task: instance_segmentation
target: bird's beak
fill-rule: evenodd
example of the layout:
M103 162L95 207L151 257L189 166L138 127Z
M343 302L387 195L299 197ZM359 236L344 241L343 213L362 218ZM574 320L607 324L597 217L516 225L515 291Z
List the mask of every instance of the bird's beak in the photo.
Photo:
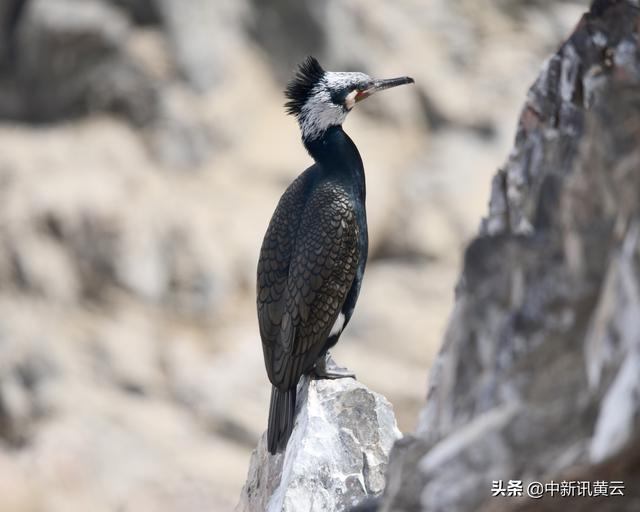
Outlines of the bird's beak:
M367 88L359 92L356 96L356 102L366 98L379 91L395 87L402 85L414 83L414 79L410 77L397 77L399 78L373 80Z

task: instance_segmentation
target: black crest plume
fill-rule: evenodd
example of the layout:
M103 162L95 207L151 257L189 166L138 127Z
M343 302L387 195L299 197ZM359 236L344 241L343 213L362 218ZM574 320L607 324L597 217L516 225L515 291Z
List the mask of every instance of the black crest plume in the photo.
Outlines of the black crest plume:
M300 65L294 77L287 86L285 91L285 95L288 100L285 104L286 112L291 115L299 115L303 106L311 96L311 92L315 85L323 78L325 71L314 57L308 56Z

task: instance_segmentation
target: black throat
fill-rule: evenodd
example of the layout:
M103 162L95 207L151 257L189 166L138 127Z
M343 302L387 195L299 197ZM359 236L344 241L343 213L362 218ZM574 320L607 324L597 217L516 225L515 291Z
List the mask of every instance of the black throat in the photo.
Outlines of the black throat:
M366 191L363 163L357 147L351 139L344 131L341 126L331 126L316 138L312 139L303 138L303 144L315 161L321 168L324 174L351 183L362 200L364 200Z

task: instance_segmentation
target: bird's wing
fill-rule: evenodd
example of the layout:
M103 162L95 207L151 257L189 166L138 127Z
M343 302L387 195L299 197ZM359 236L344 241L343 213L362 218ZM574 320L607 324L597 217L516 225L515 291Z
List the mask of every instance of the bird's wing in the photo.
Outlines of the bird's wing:
M268 357L272 346L278 343L283 313L289 268L305 201L305 191L310 174L309 170L300 175L287 189L280 199L269 225L262 244L257 271L257 303L259 327L262 340L265 358L265 364L269 367Z
M297 384L298 378L312 367L324 346L330 331L341 309L356 274L358 259L358 229L353 205L344 189L331 183L323 183L315 190L309 199L303 212L287 278L278 342L269 347L269 359L265 353L268 374L273 384L282 389L289 389Z

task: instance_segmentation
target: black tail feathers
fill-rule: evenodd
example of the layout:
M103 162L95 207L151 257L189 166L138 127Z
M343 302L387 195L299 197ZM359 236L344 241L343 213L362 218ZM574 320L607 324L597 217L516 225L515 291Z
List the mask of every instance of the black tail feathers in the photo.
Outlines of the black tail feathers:
M273 386L272 390L269 415L267 436L268 444L268 450L272 454L285 449L293 428L296 402L296 388L286 391L282 391Z

